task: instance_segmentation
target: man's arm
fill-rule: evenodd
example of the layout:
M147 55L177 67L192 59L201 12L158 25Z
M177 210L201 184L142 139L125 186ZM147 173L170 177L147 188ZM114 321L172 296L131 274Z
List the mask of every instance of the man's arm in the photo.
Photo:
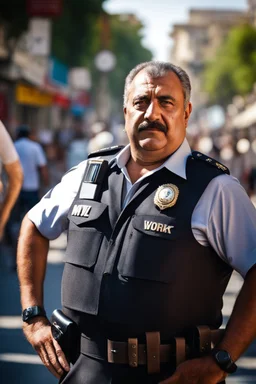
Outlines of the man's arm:
M43 287L47 263L47 256L49 248L49 240L42 235L26 215L22 223L18 245L17 262L21 296L21 304L23 310L28 307L36 305L43 307ZM52 338L50 324L47 318L42 316L38 316L24 323L23 328L24 333L27 339L35 349L39 355L42 361L52 374L59 378L63 375L64 371L69 371L69 365L58 343Z
M236 360L244 353L256 336L256 264L248 272L245 278L244 283L235 303L231 316L228 322L223 340L219 343L218 348L225 349L230 352L232 359Z
M12 209L17 199L22 185L23 177L23 173L21 165L19 160L10 163L4 164L4 166L8 179L8 183L5 198L0 208L0 241L3 235L5 226L9 218Z
M246 276L241 290L237 298L222 341L217 345L218 349L223 349L228 351L231 356L232 360L236 361L244 352L255 338L256 334L256 265L249 270ZM225 379L226 373L220 369L211 356L208 356L198 359L189 360L181 364L177 369L173 376L166 380L161 382L160 384L175 384L173 383L185 384L193 382L193 384L215 384ZM193 376L194 381L190 381Z
M47 165L43 165L45 166L39 166L39 170L41 179L44 187L48 187L49 185L49 174L48 170Z

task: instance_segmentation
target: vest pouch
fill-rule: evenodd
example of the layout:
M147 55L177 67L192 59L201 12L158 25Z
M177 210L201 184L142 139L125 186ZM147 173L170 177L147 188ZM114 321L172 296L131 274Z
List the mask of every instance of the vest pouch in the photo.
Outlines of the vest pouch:
M174 279L173 272L175 269L172 264L175 262L171 256L171 251L175 245L175 239L177 238L176 227L176 222L175 218L164 216L146 216L135 216L132 221L132 225L130 225L118 266L118 271L122 276L148 280L165 283L169 283Z
M65 262L87 268L91 268L95 266L103 237L103 233L101 229L101 223L103 220L103 216L106 209L106 205L93 201L89 202L90 209L88 212L88 217L84 217L69 215L69 230L66 254L64 258Z

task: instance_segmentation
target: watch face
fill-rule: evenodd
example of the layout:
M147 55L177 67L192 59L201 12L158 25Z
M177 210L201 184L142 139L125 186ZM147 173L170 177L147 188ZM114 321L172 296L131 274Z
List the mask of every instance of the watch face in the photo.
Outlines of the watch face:
M26 310L25 315L26 316L30 316L33 312L33 308L30 307Z
M30 307L28 308L25 310L24 309L23 316L23 321L29 320L27 319L32 315L33 311L33 308Z
M231 358L229 354L229 353L223 350L216 352L216 358L219 362L219 363L223 364L227 364L227 363L231 362Z
M45 316L45 310L42 308L38 306L33 306L26 308L23 312L22 317L23 321L27 321L34 317L39 316Z
M216 361L220 367L220 368L229 373L234 373L237 369L237 365L232 361L231 357L227 351L223 350L218 350L214 355Z

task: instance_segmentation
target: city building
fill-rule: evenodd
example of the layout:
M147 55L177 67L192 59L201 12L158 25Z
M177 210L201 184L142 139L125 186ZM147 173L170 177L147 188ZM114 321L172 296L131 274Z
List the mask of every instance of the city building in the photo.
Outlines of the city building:
M187 23L181 24L175 24L170 35L173 41L173 45L170 54L170 61L184 68L188 73L191 79L193 89L192 100L195 111L207 103L207 94L203 92L202 81L203 81L202 74L205 64L209 60L215 55L216 51L228 33L231 28L242 23L247 23L250 19L248 12L234 10L204 9L191 9L189 13L189 18Z

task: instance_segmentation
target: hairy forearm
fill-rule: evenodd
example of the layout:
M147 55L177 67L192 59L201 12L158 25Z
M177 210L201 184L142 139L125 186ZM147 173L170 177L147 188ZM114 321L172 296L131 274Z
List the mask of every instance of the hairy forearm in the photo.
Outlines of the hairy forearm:
M245 351L256 336L256 266L254 266L248 273L245 279L244 283L235 303L235 305L228 323L224 337L218 347L227 350L230 354L233 360L237 360Z
M23 174L21 166L19 161L18 160L14 162L9 164L5 164L5 170L8 177L8 185L6 191L5 198L1 208L1 221L5 222L8 220L11 210L13 207L16 201L20 191L22 184L23 178Z
M21 228L18 244L17 258L18 274L21 296L21 304L23 309L29 306L36 305L43 306L43 286L46 268L48 250L49 248L49 240L42 236L33 223L25 215Z

